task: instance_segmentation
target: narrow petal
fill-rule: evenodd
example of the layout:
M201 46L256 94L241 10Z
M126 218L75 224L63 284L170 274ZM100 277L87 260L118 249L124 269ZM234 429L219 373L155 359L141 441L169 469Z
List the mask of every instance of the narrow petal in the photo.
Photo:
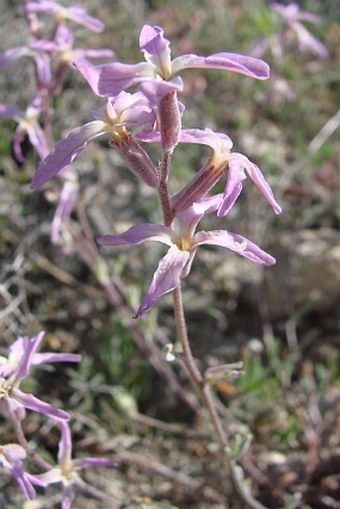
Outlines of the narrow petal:
M6 119L17 119L17 118L20 114L20 110L15 106L5 105L7 104L0 103L0 118Z
M67 468L67 466L71 465L72 449L72 441L70 428L67 422L60 422L59 427L61 432L61 436L59 441L58 458L58 464Z
M218 217L224 217L231 209L235 203L241 192L243 186L243 182L246 178L246 176L242 162L240 159L231 157L229 161L229 165L223 198L217 213Z
M176 245L173 245L168 252L160 261L147 292L144 296L135 316L136 319L152 308L158 301L161 297L175 289L179 284L182 271L190 258L190 252L178 249Z
M77 6L72 6L67 9L68 13L68 18L77 23L93 31L98 33L102 32L105 28L104 23L98 19L88 15L83 7L79 5L75 5Z
M81 152L91 140L103 134L104 134L105 123L100 121L94 121L80 127L70 132L68 136L57 144L54 150L45 160L41 162L36 172L32 181L31 188L36 189L56 175L66 166L73 161L80 151Z
M173 233L171 229L165 226L156 224L147 224L142 224L133 226L123 234L115 236L116 235L105 235L97 238L97 242L102 245L122 246L125 245L138 245L148 241L157 241L170 246L172 245L171 237Z
M243 182L246 177L245 170L266 200L273 209L276 214L282 213L282 209L276 200L272 191L264 176L259 168L247 158L243 155L238 153L231 153L229 160L229 168L225 187L223 200L217 214L220 217L224 217L230 210L236 201L241 192L243 186Z
M30 51L29 50L27 46L21 46L23 47L18 47L7 49L4 53L0 55L0 69L2 69L17 59L26 54Z
M81 355L77 354L67 353L37 353L33 356L32 365L39 365L43 363L53 363L66 362L77 363L81 361Z
M265 178L259 167L240 154L234 153L233 156L236 157L242 157L243 159L244 166L249 176L254 183L258 188L263 195L266 200L273 209L276 214L280 214L282 212L282 208L278 203L275 198L272 190Z
M233 251L246 258L257 263L270 266L276 263L276 260L269 254L264 251L254 243L239 234L235 234L224 230L217 230L208 232L202 231L197 233L194 238L196 246L203 245L214 245L224 247Z
M48 417L58 421L67 421L70 419L70 415L66 412L55 407L40 400L31 394L27 394L18 389L14 388L12 391L12 396L14 400L22 405L27 409L40 413Z
M179 236L186 238L191 238L195 231L198 224L205 214L216 211L219 207L223 197L222 193L206 198L204 198L194 203L184 211L180 214L178 216L180 227L180 232Z
M22 337L22 356L19 362L15 371L15 383L19 384L18 383L28 375L32 361L34 355L40 345L45 333L43 330L39 334L30 340L28 337Z
M174 59L172 63L172 71L174 75L184 69L193 68L202 68L224 70L230 71L248 76L256 79L263 80L268 79L270 74L270 69L267 63L259 59L248 56L233 53L221 52L206 57L194 55L193 54L180 56Z
M35 489L33 487L28 476L23 470L20 464L16 464L11 470L11 472L13 476L21 490L28 499L34 499L36 495Z
M50 151L47 140L45 134L43 130L38 123L27 123L27 132L30 142L37 152L41 160L44 160L48 155Z
M105 467L112 468L117 467L117 462L114 461L109 459L103 458L99 458L84 457L73 460L72 462L74 470L79 470L84 468L101 467Z

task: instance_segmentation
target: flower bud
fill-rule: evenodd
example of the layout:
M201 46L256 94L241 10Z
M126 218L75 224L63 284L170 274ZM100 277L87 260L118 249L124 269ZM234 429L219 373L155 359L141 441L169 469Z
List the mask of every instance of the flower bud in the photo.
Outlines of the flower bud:
M181 118L176 91L171 91L163 96L159 103L158 109L162 148L166 152L171 152L178 143L181 129Z
M153 188L159 188L159 180L157 171L153 163L148 155L135 139L130 135L125 137L122 137L118 143L114 142L112 144L117 147L128 167L136 176L140 178L149 186Z

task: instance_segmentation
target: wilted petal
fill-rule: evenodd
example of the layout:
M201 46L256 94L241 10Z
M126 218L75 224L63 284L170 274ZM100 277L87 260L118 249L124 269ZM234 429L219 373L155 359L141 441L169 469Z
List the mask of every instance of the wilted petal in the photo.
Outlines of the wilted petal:
M257 79L262 80L268 79L270 74L270 69L267 63L259 59L248 56L225 52L220 52L206 57L194 55L193 54L185 55L175 58L172 63L172 70L173 74L177 73L184 69L193 68L201 68L223 70L231 71Z
M194 238L196 246L203 245L214 245L224 247L233 251L248 259L257 263L269 266L275 264L276 260L269 254L264 251L254 243L239 234L235 234L224 230L217 230L208 232L202 231L197 233Z
M150 285L136 313L135 318L138 318L153 307L161 297L175 289L179 284L182 271L186 265L190 257L190 252L180 250L176 245L172 245L168 252L160 261L157 269L154 275Z
M172 230L166 226L155 224L142 224L133 226L123 234L115 236L116 235L105 235L97 238L97 242L102 245L122 246L125 245L138 245L143 243L146 241L157 241L170 246L172 245L171 237L172 235Z
M77 155L81 152L91 140L105 133L105 123L100 121L93 121L78 128L70 132L68 136L57 144L54 150L45 160L41 162L36 172L32 181L31 188L36 189L56 175L66 166L74 160Z

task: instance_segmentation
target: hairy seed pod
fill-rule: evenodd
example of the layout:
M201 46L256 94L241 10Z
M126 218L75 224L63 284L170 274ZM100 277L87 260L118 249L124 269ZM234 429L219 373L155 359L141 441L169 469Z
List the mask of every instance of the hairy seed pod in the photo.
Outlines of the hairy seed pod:
M175 91L171 91L163 96L159 103L158 109L162 148L166 152L171 152L178 143L181 129L181 117L178 103L177 94Z
M127 165L130 171L145 182L149 186L153 188L159 188L159 180L157 171L151 159L138 142L130 135L119 140L119 143L111 143L117 147L120 153Z

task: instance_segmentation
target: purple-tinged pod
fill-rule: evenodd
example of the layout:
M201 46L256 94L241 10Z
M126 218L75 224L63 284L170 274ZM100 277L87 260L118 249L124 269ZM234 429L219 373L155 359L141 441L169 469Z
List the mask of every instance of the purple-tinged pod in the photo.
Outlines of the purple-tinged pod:
M130 134L121 138L118 143L111 140L111 144L117 148L132 173L141 179L149 186L153 188L159 188L159 180L156 168L149 156L135 139Z
M158 109L162 148L166 152L172 152L175 147L178 144L181 130L181 115L176 91L171 91L162 97L158 105Z

